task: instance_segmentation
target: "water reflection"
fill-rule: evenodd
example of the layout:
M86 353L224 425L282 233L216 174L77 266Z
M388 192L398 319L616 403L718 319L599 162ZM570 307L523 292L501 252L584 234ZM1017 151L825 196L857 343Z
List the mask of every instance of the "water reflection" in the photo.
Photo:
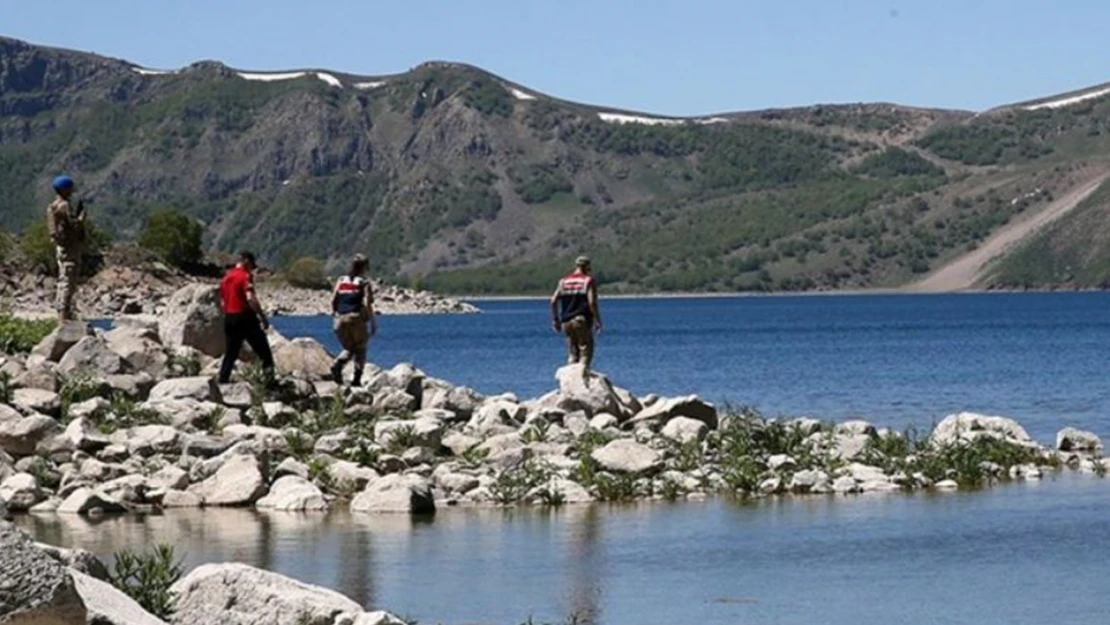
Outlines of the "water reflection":
M1103 591L1104 557L1110 550L1110 535L1103 531L1110 508L1106 482L1077 476L991 489L983 492L938 495L787 498L748 503L719 500L665 504L570 506L558 509L442 510L434 518L414 520L404 515L353 515L340 509L326 514L261 513L244 510L175 510L159 515L89 519L68 515L17 518L42 542L86 548L105 558L122 547L139 548L165 541L176 546L189 567L208 562L240 561L339 591L369 608L382 608L429 623L481 625L519 623L531 616L538 622L561 622L572 615L581 623L650 625L760 623L849 625L890 622L891 613L901 622L975 622L991 625L1052 621L1058 605L1067 605L1074 622L1104 622L1110 615L1110 599Z

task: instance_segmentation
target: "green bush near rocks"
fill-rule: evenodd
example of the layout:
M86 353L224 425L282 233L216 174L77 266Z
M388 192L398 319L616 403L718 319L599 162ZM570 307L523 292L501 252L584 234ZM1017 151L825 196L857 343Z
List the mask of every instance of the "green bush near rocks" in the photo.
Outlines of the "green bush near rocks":
M57 322L53 319L28 319L17 317L9 313L0 313L0 352L11 354L27 353L57 327Z
M149 553L137 554L127 549L114 553L114 563L109 581L118 589L133 599L148 612L161 619L168 620L173 614L174 596L170 589L182 576L184 572L181 561L176 558L173 546L163 543L158 545Z

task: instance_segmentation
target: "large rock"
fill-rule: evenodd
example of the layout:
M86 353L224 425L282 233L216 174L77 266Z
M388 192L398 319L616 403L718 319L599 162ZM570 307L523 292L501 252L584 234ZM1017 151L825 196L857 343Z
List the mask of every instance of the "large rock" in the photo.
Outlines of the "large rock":
M206 506L247 506L255 503L267 493L266 481L260 461L252 455L236 455L231 457L217 470L213 476L189 488L190 492L200 497Z
M100 376L126 373L126 364L120 356L110 349L106 341L102 337L94 335L84 337L68 350L58 363L57 371L60 375L69 376L79 372Z
M423 514L435 512L435 504L429 481L425 478L415 475L391 474L369 483L368 487L351 501L350 509L354 512L377 512Z
M663 427L671 420L678 417L685 417L703 422L710 430L718 428L718 415L716 409L713 405L703 401L695 395L683 397L662 399L645 408L632 418L631 423L635 425L643 424L656 429Z
M469 432L482 436L500 432L502 427L514 429L520 426L527 414L526 408L514 402L503 400L492 400L486 402L474 412L466 427Z
M190 284L180 289L169 298L166 304L166 312L159 320L158 331L163 344L167 346L184 346L191 347L210 357L218 357L223 354L225 347L219 291L215 286L199 284Z
M76 570L69 570L76 588L87 609L89 622L98 625L166 625L165 622L148 613L134 600L110 584Z
M41 550L47 555L64 566L100 580L109 580L108 568L94 555L90 552L82 549L67 549L41 543L35 543L35 546Z
M330 369L334 359L318 341L310 338L296 338L275 348L273 352L276 368L279 373L308 380L321 380L330 376Z
M70 439L78 450L88 453L95 453L111 444L108 438L102 434L89 417L85 416L80 416L73 419L65 429L64 435ZM99 397L83 404L94 402L98 409L107 409L107 402ZM85 414L92 414L95 409ZM71 406L71 417L73 412L73 406Z
M61 324L38 344L32 349L32 354L41 356L49 361L58 362L65 354L71 348L91 333L90 327L83 322L75 321L69 321Z
M331 590L306 584L280 575L238 563L201 565L170 588L176 596L176 611L170 622L175 625L298 625L305 623L320 625L402 625L394 616L380 612L367 613L355 602Z
M477 407L481 404L484 399L482 395L467 387L454 387L450 388L436 388L430 392L425 391L424 396L423 407L429 409L441 409L453 413L458 421L468 421Z
M166 351L159 342L157 332L130 327L121 327L106 333L104 337L110 349L120 356L127 364L131 370L145 372L156 377L164 374L168 361Z
M1037 446L1025 430L1016 421L1004 417L983 415L965 412L947 416L935 427L930 440L936 445L947 445L962 441L968 442L987 437L1029 447Z
M3 501L9 510L18 512L25 511L44 500L46 496L39 486L36 478L28 473L17 473L0 482L0 501Z
M693 441L701 441L708 435L709 428L704 421L681 416L669 420L663 428L661 433L664 437L679 443L685 443Z
M170 454L180 452L182 447L180 433L172 427L164 425L147 425L130 428L127 432L126 444L131 455L150 456L157 454Z
M60 416L61 400L59 395L53 391L34 388L18 388L12 394L11 404L29 413L40 413L54 417Z
M618 439L610 442L604 446L594 450L591 454L591 458L607 471L637 475L654 473L663 467L663 458L659 452L645 445L629 439Z
M272 486L268 495L257 501L256 507L260 509L270 509L280 511L319 511L326 510L328 506L320 489L311 482L301 477L293 475L288 475L278 479Z
M10 524L0 522L0 622L16 625L85 625L87 618L86 607L76 589L70 573L60 564L34 545L30 538Z
M607 377L599 373L586 370L583 364L561 366L556 373L559 389L557 407L569 412L584 411L590 416L601 413L606 413L626 417L631 416L627 407L622 403L621 398Z
M155 402L190 399L202 402L222 402L220 388L211 377L193 377L177 378L165 380L159 383L152 388L149 395L149 402Z
M121 513L127 511L122 503L99 493L88 487L83 487L77 489L62 502L57 509L57 514L68 514L91 515Z
M335 485L362 491L369 483L379 479L380 475L375 469L359 465L353 462L342 460L338 460L328 465L327 474Z
M411 428L414 446L426 447L435 451L440 448L446 429L444 423L438 419L431 417L422 417L410 420L397 420L379 421L374 425L375 440L384 443L389 441L394 432L404 429Z
M28 456L34 454L36 446L40 443L62 433L62 428L55 419L37 413L26 417L21 416L5 406L0 406L0 449L17 457Z
M1100 438L1093 433L1070 427L1066 427L1059 431L1056 438L1056 446L1058 450L1063 451L1092 452L1097 452L1102 450L1103 446Z

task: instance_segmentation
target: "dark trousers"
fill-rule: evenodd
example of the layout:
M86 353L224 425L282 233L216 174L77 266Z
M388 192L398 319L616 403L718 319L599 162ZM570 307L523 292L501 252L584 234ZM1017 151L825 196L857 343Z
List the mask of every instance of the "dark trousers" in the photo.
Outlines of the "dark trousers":
M235 364L239 357L244 340L258 357L264 370L272 373L274 366L273 356L265 333L257 316L252 313L226 314L224 322L226 348L219 374L219 383L224 384L228 383Z

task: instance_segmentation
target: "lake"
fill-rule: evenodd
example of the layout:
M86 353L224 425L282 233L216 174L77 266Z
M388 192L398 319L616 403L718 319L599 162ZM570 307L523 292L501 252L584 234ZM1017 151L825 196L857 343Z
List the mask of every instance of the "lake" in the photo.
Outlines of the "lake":
M183 511L93 521L67 517L19 517L18 522L49 543L83 547L105 557L117 549L167 541L177 545L190 564L239 560L340 591L367 606L390 610L425 623L514 625L528 618L560 623L571 614L602 625L828 625L911 624L1042 625L1048 622L1102 623L1110 621L1110 596L1105 593L1106 558L1110 555L1110 481L1065 472L976 492L794 497L742 502L723 497L703 501L499 510L442 509L432 519L352 515L344 510L314 515L227 510ZM884 426L926 428L950 412L970 410L1018 418L1036 438L1050 443L1059 427L1070 424L1110 436L1110 397L1105 373L1110 352L1110 294L921 295L765 297L604 300L607 328L598 345L597 368L636 393L697 394L714 401L756 405L765 413L837 419L862 416ZM526 399L553 388L553 373L563 360L563 342L550 330L546 301L485 301L480 316L385 317L371 347L372 361L384 366L411 361L431 375L493 393L512 391ZM274 325L288 336L313 335L335 350L328 318L277 318Z
M46 542L84 547L104 557L124 546L142 548L157 541L170 541L193 564L239 560L337 590L364 604L416 618L421 623L516 625L529 617L560 624L572 613L585 622L613 625L866 625L912 624L1041 625L1052 622L1105 623L1110 615L1105 575L1110 536L1105 530L1110 513L1110 483L1095 477L1067 474L1041 482L1010 484L979 492L793 497L745 503L722 498L699 502L572 506L556 509L442 510L430 521L394 515L259 513L244 510L170 511L161 516L109 518L98 522L70 516L18 517L18 522Z
M1110 436L1110 293L1053 293L1045 294L880 295L625 299L602 300L606 331L599 337L595 367L632 392L671 395L695 393L710 401L755 406L765 414L840 419L860 417L900 429L912 425L925 430L948 414L965 410L1016 418L1039 440L1050 442L1059 428L1069 424ZM555 388L553 373L565 358L563 339L551 331L547 301L536 300L482 301L483 314L464 316L392 316L381 318L379 336L372 341L370 359L383 367L411 361L428 374L493 394L511 391L526 399ZM274 326L287 335L313 336L337 351L328 318L276 318Z

